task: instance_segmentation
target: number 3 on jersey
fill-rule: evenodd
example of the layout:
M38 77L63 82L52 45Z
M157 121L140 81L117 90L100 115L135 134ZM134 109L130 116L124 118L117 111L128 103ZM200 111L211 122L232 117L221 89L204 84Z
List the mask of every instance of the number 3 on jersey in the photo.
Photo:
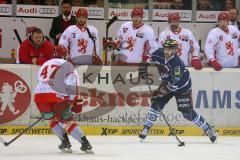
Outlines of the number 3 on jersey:
M49 65L48 65L44 67L40 75L42 78L43 79L47 79L45 78L49 79L49 78L53 79L54 78L57 71L60 67L61 66L55 65L50 65L50 68Z

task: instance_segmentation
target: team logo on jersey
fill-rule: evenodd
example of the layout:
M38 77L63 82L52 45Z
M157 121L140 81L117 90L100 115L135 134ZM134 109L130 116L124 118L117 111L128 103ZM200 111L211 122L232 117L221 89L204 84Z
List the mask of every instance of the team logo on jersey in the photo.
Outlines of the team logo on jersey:
M133 51L133 47L135 46L136 39L132 38L134 37L129 37L127 42L128 46L127 48L129 51Z
M0 74L2 77L0 80L0 124L10 122L20 117L27 109L30 103L31 97L30 90L28 86L24 80L15 74L4 70L0 70Z
M223 41L223 37L222 34L219 38L220 41Z
M183 41L188 41L189 40L189 36L187 35L183 35L179 38Z
M143 38L144 37L144 33L138 32L137 31L136 37Z
M86 52L86 49L88 45L88 41L82 38L83 39L78 39L78 47L80 48L77 50L83 54L87 53Z
M176 77L177 75L177 77L181 75L181 73L180 66L176 66L174 69L174 73Z
M233 43L229 41L225 44L225 45L228 52L228 56L229 55L233 56L234 54Z
M123 33L126 33L128 29L129 28L123 28Z

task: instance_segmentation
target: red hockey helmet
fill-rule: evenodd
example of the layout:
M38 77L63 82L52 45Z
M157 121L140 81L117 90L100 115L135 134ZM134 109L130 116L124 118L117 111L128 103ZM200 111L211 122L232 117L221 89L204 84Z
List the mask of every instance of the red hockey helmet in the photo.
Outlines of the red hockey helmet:
M180 15L177 13L171 13L170 15L169 13L168 20L169 21L175 20L180 21Z
M88 13L86 9L82 8L79 8L76 13L76 17L85 16L83 17L88 17Z
M143 15L144 13L142 8L139 8L137 7L133 9L131 14L132 18L134 16L138 16L143 17Z
M227 20L229 20L229 16L227 12L221 12L218 16L218 21L223 20L229 21Z

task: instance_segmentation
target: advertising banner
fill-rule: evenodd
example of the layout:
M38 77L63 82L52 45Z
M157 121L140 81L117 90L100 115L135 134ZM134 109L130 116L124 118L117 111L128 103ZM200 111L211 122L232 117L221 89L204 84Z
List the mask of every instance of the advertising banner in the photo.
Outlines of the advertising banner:
M217 22L217 18L219 13L222 13L219 11L196 11L196 21L199 22Z
M0 4L0 15L3 16L11 16L12 14L12 5L10 4Z
M191 21L192 17L192 11L190 10L169 10L157 9L153 9L153 20L168 20L168 18L169 14L174 13L179 13L181 20L182 21Z
M80 8L85 8L88 12L88 18L97 19L104 19L104 8L90 7L82 7ZM72 15L75 15L77 11L80 7L72 7Z
M42 5L44 6L38 5L17 5L16 11L16 15L19 16L37 17L55 17L59 15L58 6L46 6Z
M79 74L81 85L80 94L83 101L83 112L75 118L83 125L90 126L142 126L146 120L147 115L151 102L150 100L151 96L148 85L143 80L138 77L137 67L131 66L81 66L77 68ZM216 72L212 69L206 68L200 71L196 71L190 68L192 78L193 90L192 88L193 98L193 105L195 110L200 114L212 125L219 127L239 127L240 97L240 91L238 87L239 69L224 69L220 72ZM4 77L14 77L12 78L2 79L0 86L1 92L1 115L0 116L2 124L7 124L14 121L12 120L15 114L24 119L22 115L27 109L28 117L30 111L32 119L41 116L33 101L34 89L36 82L38 67L30 65L1 65L0 68ZM192 126L193 124L185 119L177 109L176 101L173 97L166 106L163 111L166 115L167 120L174 126ZM152 90L157 89L161 81L158 80L159 74L153 66L149 72L149 84ZM163 117L159 116L154 125L165 125ZM13 117L6 121L6 115L11 115ZM29 123L29 119L25 119L23 123ZM12 123L13 124L19 124L18 120ZM11 95L12 99L4 98ZM23 101L18 100L24 97ZM15 108L20 107L19 110ZM31 109L29 111L29 105ZM45 122L41 124L47 124Z
M114 15L118 16L118 19L123 20L131 20L131 15L132 9L121 9L113 8L109 8L108 13L108 19L110 19L114 16L116 16ZM143 21L144 20L148 20L149 18L148 14L148 10L144 9Z

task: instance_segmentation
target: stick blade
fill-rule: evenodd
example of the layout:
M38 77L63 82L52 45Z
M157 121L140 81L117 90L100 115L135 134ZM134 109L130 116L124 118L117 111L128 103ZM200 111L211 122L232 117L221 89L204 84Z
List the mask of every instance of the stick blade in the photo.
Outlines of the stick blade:
M8 145L6 141L2 138L0 136L0 142L4 144L4 146L7 146Z
M181 142L177 145L180 147L185 146L185 142Z

